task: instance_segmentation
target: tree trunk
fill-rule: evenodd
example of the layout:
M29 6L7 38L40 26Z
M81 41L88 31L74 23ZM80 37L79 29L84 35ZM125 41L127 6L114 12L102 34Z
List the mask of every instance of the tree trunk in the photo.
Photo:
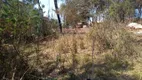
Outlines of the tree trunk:
M142 15L142 6L140 6L140 13L139 11L140 15L140 19Z
M138 7L138 10L139 14L138 18L140 21L141 13L141 7Z
M60 16L58 11L58 7L57 0L54 0L54 3L56 11L57 17L58 19L60 32L62 33L62 26Z
M43 14L43 10L41 5L40 4L40 0L37 0L38 8L39 6L40 19L41 19L40 24L38 28L39 34L38 32L38 36L41 35L43 36L45 30L43 28L43 18L44 18Z

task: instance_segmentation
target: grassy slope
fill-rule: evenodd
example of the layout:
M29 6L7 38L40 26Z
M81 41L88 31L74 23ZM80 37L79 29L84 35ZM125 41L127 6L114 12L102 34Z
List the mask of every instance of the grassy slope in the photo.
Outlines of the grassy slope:
M141 63L142 57L140 56L136 57L138 58L132 59L125 59L124 61L120 59L116 59L112 57L111 56L112 51L111 49L107 49L100 53L96 51L98 50L95 47L94 63L92 67L92 44L91 40L88 39L88 35L86 34L70 34L68 35L64 35L59 37L58 39L49 41L47 42L45 41L41 42L39 47L40 49L38 56L38 57L40 61L39 65L35 64L35 66L38 70L39 72L43 73L43 76L45 76L49 75L51 77L57 78L62 80L63 78L66 80L70 79L71 80L75 80L73 79L80 80L85 79L89 77L89 78L93 78L93 77L97 80L138 80L142 80L142 61ZM29 58L31 59L30 64L32 64L36 62L34 60L37 58L33 55L30 55ZM138 43L140 44L139 49L140 50L142 46L140 41L136 43ZM31 51L35 48L30 49L28 47L27 52ZM142 37L138 37L136 38L140 40ZM58 62L59 64L56 63ZM60 55L61 53L61 57ZM93 69L93 73L92 71Z

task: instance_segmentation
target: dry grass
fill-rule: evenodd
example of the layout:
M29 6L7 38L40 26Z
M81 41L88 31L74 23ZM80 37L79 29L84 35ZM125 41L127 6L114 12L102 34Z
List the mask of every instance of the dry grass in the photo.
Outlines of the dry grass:
M40 49L39 56L41 63L41 65L39 65L39 68L42 69L43 73L47 73L47 71L52 78L54 74L54 77L63 79L65 76L66 80L73 78L71 76L72 73L76 79L81 80L86 78L89 76L97 76L94 78L98 79L102 79L108 77L108 78L112 77L116 80L116 79L123 80L131 80L135 78L135 80L141 80L141 70L142 63L138 63L139 60L142 59L138 54L142 54L142 50L141 49L142 45L138 45L142 42L137 43L137 38L140 38L128 32L124 28L119 25L113 24L109 24L103 23L105 24L101 24L97 25L90 29L90 32L85 34L68 34L62 35L57 39L52 40L47 42L42 42L40 46L39 47ZM94 74L92 74L92 54L91 56L92 50L92 40L96 41L95 42L95 46L94 65L94 71L93 69ZM134 73L138 71L139 73L137 74ZM53 67L53 71L52 69L51 67ZM32 58L32 57L33 56L29 57ZM128 77L127 78L127 79L124 78Z

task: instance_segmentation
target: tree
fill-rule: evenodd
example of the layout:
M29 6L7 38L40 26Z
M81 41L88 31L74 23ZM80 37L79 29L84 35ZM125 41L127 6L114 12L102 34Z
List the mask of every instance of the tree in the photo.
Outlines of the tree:
M106 12L110 5L110 0L91 0L91 4L92 2L91 7L92 5L91 9L92 11L92 15L93 21L97 21L98 18L101 18L101 15L105 15L104 11L105 12Z
M139 20L142 15L142 1L140 0L134 0L135 2L135 6L138 10L139 14L138 19L139 17Z
M124 22L125 19L128 18L134 17L134 1L132 0L76 0L78 1L74 0L66 0L66 3L61 6L61 13L64 17L65 22L68 24L68 23L72 24L76 24L76 22L83 21L88 21L88 18L89 20L91 16L95 22L99 17L102 18L106 17L104 18L108 19L110 18L116 21Z
M60 12L63 16L64 17L64 21L67 22L65 24L73 26L75 26L77 22L84 22L88 21L89 17L91 16L90 13L91 9L89 8L91 7L90 4L90 0L66 0L65 4L62 4L61 7Z
M29 2L32 0L23 0L26 2L24 2L17 0L1 0L0 3L0 39L1 42L0 47L0 69L1 67L0 74L0 79L2 79L3 80L4 78L12 80L18 79L16 80L30 80L32 79L26 76L25 77L26 73L31 74L31 72L29 72L29 68L31 67L24 58L21 49L19 49L21 44L23 44L23 42L25 39L24 35L25 36L32 36L32 34L35 34L36 36L36 32L35 28L40 24L40 17L37 9L34 8L35 4L36 3ZM6 44L6 46L2 46L5 44ZM21 63L23 64L20 64Z
M60 17L59 12L58 4L57 0L54 0L54 3L55 7L58 20L59 24L60 31L62 34L62 26Z
M125 18L129 18L130 16L134 17L131 15L134 15L134 6L131 5L134 5L132 1L133 0L120 0L122 1L118 0L111 0L111 4L108 11L109 15L109 17L118 22L124 22Z

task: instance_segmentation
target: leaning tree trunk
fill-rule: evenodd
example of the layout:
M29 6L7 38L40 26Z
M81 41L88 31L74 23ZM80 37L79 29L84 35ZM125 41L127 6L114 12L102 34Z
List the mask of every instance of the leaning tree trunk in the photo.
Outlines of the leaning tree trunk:
M57 17L58 19L60 32L62 33L62 25L60 17L58 10L58 7L57 0L54 0L54 3L56 11Z

